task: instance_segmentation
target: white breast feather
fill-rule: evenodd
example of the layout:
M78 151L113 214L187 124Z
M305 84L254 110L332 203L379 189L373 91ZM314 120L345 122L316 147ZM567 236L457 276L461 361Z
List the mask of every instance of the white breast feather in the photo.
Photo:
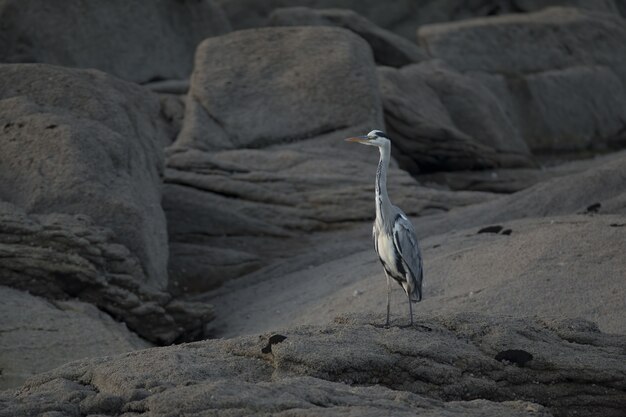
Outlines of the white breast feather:
M399 274L396 268L396 264L394 254L395 250L394 245L392 238L385 234L386 233L381 233L378 237L377 244L378 242L378 249L379 255L383 261L390 270L390 272L394 272L395 274Z

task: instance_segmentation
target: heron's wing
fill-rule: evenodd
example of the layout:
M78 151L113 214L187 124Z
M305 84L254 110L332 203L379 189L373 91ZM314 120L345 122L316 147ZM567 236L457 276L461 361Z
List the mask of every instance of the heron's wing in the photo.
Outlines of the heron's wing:
M411 280L411 294L415 297L415 301L420 301L422 297L422 288L423 270L422 259L420 250L414 229L410 221L403 214L399 214L396 218L393 227L393 236L394 244L404 263L408 269L407 280Z

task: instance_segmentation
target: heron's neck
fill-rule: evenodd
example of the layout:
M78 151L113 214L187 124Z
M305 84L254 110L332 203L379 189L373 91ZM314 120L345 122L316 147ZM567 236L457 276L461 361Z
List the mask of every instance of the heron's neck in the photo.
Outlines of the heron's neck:
M383 219L389 210L391 206L387 191L387 171L390 159L390 145L379 147L380 153L380 158L377 171L375 188L376 200L376 209L377 219Z

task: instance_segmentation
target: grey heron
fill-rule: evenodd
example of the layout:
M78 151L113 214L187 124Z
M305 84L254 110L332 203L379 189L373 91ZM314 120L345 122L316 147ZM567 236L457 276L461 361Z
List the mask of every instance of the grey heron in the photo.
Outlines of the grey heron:
M380 157L376 176L375 193L376 216L373 226L373 237L375 248L383 267L387 280L387 316L385 325L389 327L390 317L390 307L391 279L395 280L404 290L408 298L410 319L410 324L413 325L413 318L412 303L421 301L422 295L423 263L414 227L404 212L399 208L392 204L388 196L386 182L390 156L391 142L381 130L373 130L366 135L349 138L346 141L379 147Z

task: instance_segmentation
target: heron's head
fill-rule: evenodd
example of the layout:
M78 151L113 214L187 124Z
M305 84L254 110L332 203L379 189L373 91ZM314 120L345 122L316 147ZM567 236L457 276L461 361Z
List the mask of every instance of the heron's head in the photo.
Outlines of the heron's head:
M363 136L352 137L344 140L351 142L354 142L372 146L376 146L381 147L386 145L390 142L385 133L379 130L371 130L367 135Z

